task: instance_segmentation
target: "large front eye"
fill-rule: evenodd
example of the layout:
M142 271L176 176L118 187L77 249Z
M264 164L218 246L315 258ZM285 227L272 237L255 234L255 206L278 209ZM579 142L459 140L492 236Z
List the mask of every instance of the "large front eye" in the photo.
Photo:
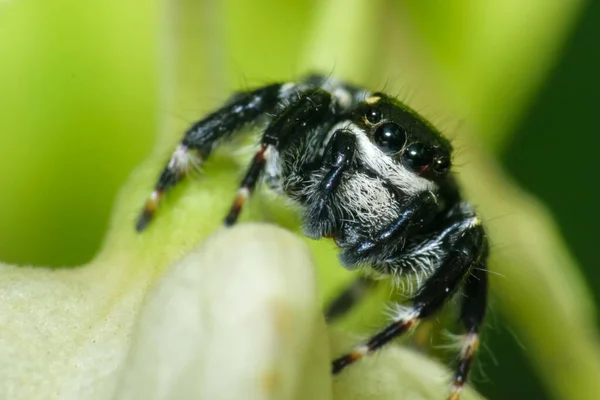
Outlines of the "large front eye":
M384 153L395 153L401 150L406 141L406 134L403 128L394 123L385 123L377 128L374 134L374 142Z
M434 159L434 155L432 149L424 144L420 143L414 143L409 146L403 154L403 158L407 166L414 171L419 173L423 173L427 171L431 168Z

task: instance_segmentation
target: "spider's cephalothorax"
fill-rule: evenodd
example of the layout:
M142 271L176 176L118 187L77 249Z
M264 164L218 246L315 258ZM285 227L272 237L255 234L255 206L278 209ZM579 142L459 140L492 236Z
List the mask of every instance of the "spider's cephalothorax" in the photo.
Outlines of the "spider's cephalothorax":
M478 346L478 334L486 309L487 278L486 265L488 246L484 230L471 205L462 200L454 178L449 172L452 149L448 141L430 123L396 99L320 76L311 76L297 83L274 84L234 95L223 107L191 126L163 171L137 223L137 231L143 230L151 219L164 193L181 180L190 166L204 161L215 148L248 125L261 124L262 134L258 147L224 223L229 226L235 223L243 205L261 177L269 188L297 203L302 211L303 230L311 238L332 238L339 247L341 263L347 268L366 267L381 275L394 277L415 274L422 283L411 297L409 305L401 308L390 324L349 353L333 361L333 372L338 373L345 367L403 334L436 312L462 287L460 320L465 330L450 399L458 399L468 374L474 353ZM362 279L333 302L327 313L334 317L350 307L366 280Z

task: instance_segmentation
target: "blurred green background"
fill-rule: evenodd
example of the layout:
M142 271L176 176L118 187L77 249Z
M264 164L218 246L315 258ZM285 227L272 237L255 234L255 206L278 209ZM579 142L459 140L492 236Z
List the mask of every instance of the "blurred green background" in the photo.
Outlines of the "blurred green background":
M563 50L523 118L519 123L509 144L502 154L502 162L521 185L542 200L551 210L559 225L562 234L577 260L593 293L596 305L600 305L600 277L598 245L600 218L597 203L598 195L596 174L600 171L598 164L598 149L600 145L600 131L597 125L596 109L600 101L600 81L598 74L600 67L600 2L590 2L585 6L578 22ZM502 322L498 321L495 333L491 328L488 336L490 351L497 361L487 363L483 370L489 377L489 384L478 386L492 398L547 398L528 369L517 338L501 327ZM600 382L597 393L600 399Z
M318 1L287 2L230 0L222 3L185 1L187 9L199 11L193 15L206 34L205 40L192 47L188 43L165 52L165 35L180 28L166 23L173 20L161 5L140 0L89 2L70 0L14 0L0 3L0 229L0 260L10 263L56 266L77 266L90 260L101 244L115 195L133 168L150 152L165 113L172 113L166 103L171 82L162 76L178 60L193 60L179 78L199 90L169 117L180 121L182 127L228 96L222 87L240 87L302 75L299 65ZM596 75L600 67L600 4L596 2L584 6L558 54L549 66L533 99L522 102L527 106L519 112L500 153L500 161L523 187L540 198L551 209L594 294L600 290L600 272L596 269L599 216L595 202L595 155L600 141L596 120L600 81ZM530 366L517 334L509 331L498 314L493 312L475 380L480 391L490 399L550 399ZM427 40L442 40L455 14L425 8L425 16L433 15L429 23L441 25ZM375 57L391 48L374 45L363 53ZM382 75L372 80L381 84L387 80ZM215 56L226 60L225 70ZM457 7L465 2L448 2ZM468 37L468 24L462 34Z

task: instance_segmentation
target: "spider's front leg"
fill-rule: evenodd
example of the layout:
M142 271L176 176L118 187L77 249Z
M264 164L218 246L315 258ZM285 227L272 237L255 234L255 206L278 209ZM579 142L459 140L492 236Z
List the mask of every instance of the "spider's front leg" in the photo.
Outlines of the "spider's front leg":
M285 151L297 141L306 140L307 135L325 124L332 124L336 117L332 111L332 97L330 93L320 89L310 89L298 94L297 100L291 104L272 120L263 133L260 146L248 168L239 188L232 206L224 222L227 227L236 223L243 206L253 191L261 176L268 158L271 157L276 158L276 154Z
M189 171L193 166L197 166L204 162L216 146L222 142L230 139L233 134L240 131L245 125L253 123L261 117L274 109L280 100L292 95L292 92L285 92L283 84L273 84L259 89L235 94L226 105L191 126L165 166L142 212L137 221L136 228L138 232L144 230L152 218L164 194L178 183Z
M306 236L315 239L319 239L323 237L334 237L339 234L340 224L343 219L341 211L335 204L334 200L336 192L342 182L344 174L350 171L354 162L357 145L355 136L347 130L339 129L333 133L324 150L323 155L319 162L319 166L306 174L311 176L304 191L305 196L309 198L305 202L303 230Z
M488 280L485 262L487 257L487 243L484 243L484 250L479 262L473 266L464 286L464 298L461 305L460 320L465 330L462 340L462 344L452 386L452 391L449 400L459 400L462 389L467 380L472 362L479 345L479 332L484 320L487 304L487 296Z
M428 224L435 216L439 211L440 206L437 195L430 191L424 191L409 201L396 221L377 234L373 239L362 241L346 249L341 253L340 258L344 265L349 266L364 264L376 264L385 262L389 257L402 249L410 232L415 229L419 230Z
M410 306L401 308L393 322L349 353L333 361L332 368L334 374L338 373L346 367L404 334L435 313L451 298L464 280L464 292L465 296L461 306L460 319L466 330L449 400L458 400L469 371L472 359L478 345L478 334L486 310L487 276L485 265L487 254L487 244L484 231L477 217L465 215L464 219L453 223L447 228L427 239L422 239L425 243L412 251L398 254L396 259L388 259L389 266L379 266L383 269L393 270L394 266L411 265L422 266L426 263L437 264L434 272L429 276L410 301Z

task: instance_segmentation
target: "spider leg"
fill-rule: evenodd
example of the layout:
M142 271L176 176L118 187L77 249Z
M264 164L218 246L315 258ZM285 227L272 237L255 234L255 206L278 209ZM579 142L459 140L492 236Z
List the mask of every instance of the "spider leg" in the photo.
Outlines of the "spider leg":
M340 260L344 265L349 266L358 264L377 263L385 262L389 255L388 249L394 251L401 250L411 229L420 229L430 222L435 215L439 212L439 206L437 196L433 193L429 191L424 191L411 200L404 208L399 218L393 223L382 231L374 239L362 241L351 247L344 250L340 255Z
M227 227L235 224L244 204L253 191L263 172L267 159L271 153L283 151L293 145L294 141L305 139L306 133L312 131L327 121L332 119L332 113L331 108L332 98L329 93L319 89L309 89L299 94L297 100L276 116L266 128L262 136L260 148L254 157L239 188L232 206L224 222Z
M233 96L226 105L191 126L186 132L181 142L175 150L156 183L154 189L146 203L142 212L137 221L136 230L140 232L145 229L151 220L164 194L173 187L188 173L192 166L201 164L218 144L228 139L246 125L256 122L263 115L273 110L282 99L282 84L273 84L262 88L251 91L239 93Z
M471 274L467 277L464 289L464 296L461 306L460 320L465 329L465 333L462 337L462 345L452 386L451 394L448 400L458 400L468 376L473 359L479 345L479 331L482 325L486 310L487 302L487 273L484 263L478 263L472 269Z
M232 226L237 220L243 206L253 191L257 183L264 168L267 156L269 151L272 151L272 146L263 143L251 162L237 192L233 203L224 221L225 226Z
M312 199L305 211L303 231L308 237L316 239L323 237L334 237L338 234L341 217L338 209L332 206L332 199L342 180L343 174L350 169L355 157L356 145L356 138L351 132L341 129L334 132L325 149L319 169L313 175L321 177L314 183L314 187L310 190Z
M437 269L426 280L411 299L411 306L402 309L389 325L374 335L364 343L358 346L351 352L334 360L332 364L333 373L337 374L349 365L359 360L368 354L380 348L418 325L420 321L431 316L441 308L453 295L464 279L471 272L472 267L481 263L486 245L484 232L477 217L470 217L455 226L452 233L444 232L445 238L439 243L442 250L442 259ZM471 295L465 302L462 310L467 310L465 320L478 320L473 316L481 316L483 313L476 314L474 310L480 309L473 307L474 300ZM468 365L475 347L469 346L473 350L463 358L468 361L461 364L460 369L464 363L467 368L463 370L459 370L457 374L460 384L464 383L466 376L463 372L468 372ZM474 293L482 293L482 288L469 286L469 290ZM416 258L415 262L422 261ZM457 400L456 396L451 400Z
M345 315L365 297L369 293L376 287L377 281L364 276L360 276L349 285L334 298L329 302L325 310L325 320L329 323L331 323Z

